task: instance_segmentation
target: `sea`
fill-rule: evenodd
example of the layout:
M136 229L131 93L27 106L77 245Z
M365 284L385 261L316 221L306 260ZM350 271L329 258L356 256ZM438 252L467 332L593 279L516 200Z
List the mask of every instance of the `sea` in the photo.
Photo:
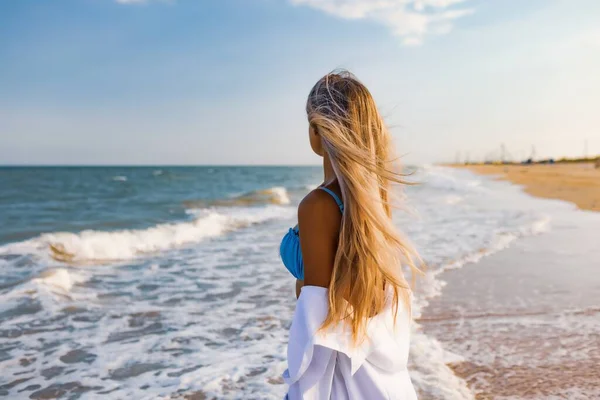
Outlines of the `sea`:
M287 335L295 305L294 279L281 264L278 252L280 240L289 227L296 225L297 203L323 180L321 167L160 167L0 167L0 395L12 399L92 398L121 399L283 399L286 388L281 375L286 366ZM426 333L419 321L426 315L428 302L444 293L443 272L475 263L523 238L550 230L552 213L528 200L521 191L506 191L505 184L464 170L428 165L416 167L409 179L418 184L404 188L403 204L394 214L394 221L417 248L426 264L425 274L416 280L409 372L420 396L426 399L472 399L475 395L448 365L462 359L463 354L450 352L435 337Z

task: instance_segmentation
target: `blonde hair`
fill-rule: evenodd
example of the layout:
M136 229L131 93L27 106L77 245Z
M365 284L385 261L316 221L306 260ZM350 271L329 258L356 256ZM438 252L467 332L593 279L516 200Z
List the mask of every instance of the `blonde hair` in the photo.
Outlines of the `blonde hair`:
M307 112L309 124L319 134L337 177L344 203L338 246L329 287L329 312L322 329L344 320L350 324L354 341L358 341L365 337L367 319L381 312L387 305L388 299L387 288L391 288L393 294L392 303L395 316L400 299L410 311L410 288L402 272L401 263L405 261L411 268L413 277L419 271L414 261L419 256L400 234L391 219L391 183L405 184L404 175L394 169L394 163L391 139L370 92L357 78L347 71L334 71L321 78L312 89L307 99Z

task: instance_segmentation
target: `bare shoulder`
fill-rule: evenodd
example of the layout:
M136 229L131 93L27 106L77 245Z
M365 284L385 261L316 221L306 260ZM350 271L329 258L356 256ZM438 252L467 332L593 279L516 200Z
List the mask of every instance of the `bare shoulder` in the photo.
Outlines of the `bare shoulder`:
M298 218L299 222L307 222L311 225L315 224L321 227L328 226L335 229L338 229L341 221L341 215L337 204L331 195L320 189L315 189L308 194L300 203L298 209Z

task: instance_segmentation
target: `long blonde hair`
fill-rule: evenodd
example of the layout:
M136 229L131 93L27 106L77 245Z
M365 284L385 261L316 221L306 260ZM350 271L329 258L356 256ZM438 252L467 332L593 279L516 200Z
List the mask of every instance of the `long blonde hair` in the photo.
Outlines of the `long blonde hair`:
M391 288L393 295L392 302L395 315L401 300L410 311L410 290L401 268L402 263L409 265L413 275L419 271L413 260L418 260L418 255L402 236L394 225L391 218L391 183L405 184L404 175L395 169L390 135L368 89L348 71L334 71L321 78L312 89L307 99L307 112L309 123L321 137L324 148L328 155L340 186L344 204L344 211L341 224L338 246L329 287L329 312L322 329L344 320L350 324L354 341L358 341L365 337L367 320L382 311L387 305L387 287Z

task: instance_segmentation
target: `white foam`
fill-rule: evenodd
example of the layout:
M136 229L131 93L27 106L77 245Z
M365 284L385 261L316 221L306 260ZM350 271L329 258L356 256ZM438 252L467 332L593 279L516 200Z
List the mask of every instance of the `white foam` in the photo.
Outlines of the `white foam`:
M445 197L445 200L446 204L450 204L450 205L459 203L459 202L463 201L463 198L461 196L453 195L449 195Z
M447 364L454 362L463 361L461 356L448 352L444 349L439 341L422 333L419 326L415 324L411 338L410 358L411 364L409 367L412 380L415 386L426 392L429 396L426 398L461 400L471 400L475 398L464 380L456 376Z
M35 283L43 285L53 291L70 292L73 286L84 281L83 277L73 272L63 268L51 270L42 272L40 275L32 280Z
M466 176L461 176L460 171L438 166L425 166L422 171L418 172L416 176L419 181L421 173L422 175L422 184L428 186L439 189L455 192L474 191L481 190L482 181L480 177L470 174Z
M262 208L236 208L225 211L212 209L196 210L187 210L196 216L195 220L187 222L169 223L160 224L146 229L132 230L106 231L88 230L76 233L60 232L44 234L28 241L7 245L0 249L0 253L14 253L18 252L37 253L45 253L60 261L78 262L91 261L111 261L132 259L145 254L163 251L199 242L205 239L218 236L230 231L246 227L250 225L290 215L291 209L277 206L271 206Z
M114 176L113 179L113 181L119 181L124 182L128 180L129 179L125 176Z
M514 231L501 232L496 235L490 245L486 248L469 254L463 258L452 263L443 266L435 271L437 275L446 270L451 269L459 268L467 264L476 263L484 257L488 256L509 247L512 242L521 237L536 235L548 231L550 224L551 218L547 216L543 216L529 224L523 226Z

